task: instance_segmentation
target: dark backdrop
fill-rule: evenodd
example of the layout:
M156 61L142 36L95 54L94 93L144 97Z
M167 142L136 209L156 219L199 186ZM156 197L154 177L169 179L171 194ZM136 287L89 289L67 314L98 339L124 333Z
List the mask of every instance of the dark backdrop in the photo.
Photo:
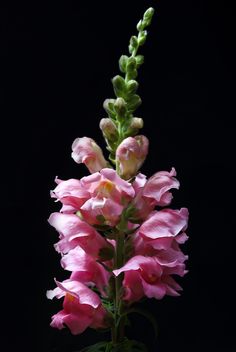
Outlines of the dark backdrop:
M157 9L146 44L142 51L145 55L145 64L140 70L140 94L144 102L136 114L145 120L144 134L150 138L150 152L142 171L150 176L157 171L176 167L182 188L176 193L173 207L187 206L190 211L189 240L184 249L189 255L189 274L181 281L184 291L180 298L167 297L160 301L151 300L147 305L155 313L159 326L159 340L155 343L149 322L134 317L130 335L144 341L152 352L184 351L214 351L218 346L223 352L235 350L233 315L235 270L234 265L235 250L233 245L235 176L233 171L235 131L233 125L235 114L235 15L229 1L192 0L138 1L104 1L51 2L9 3L1 6L2 37L1 42L2 73L1 102L2 115L1 124L2 159L1 206L2 223L1 246L1 321L3 325L1 332L7 343L5 351L71 352L101 338L94 332L89 330L81 336L74 337L66 330L60 332L49 327L50 316L61 308L61 302L46 301L45 291L54 286L53 277L64 280L65 274L59 265L59 257L52 248L58 235L47 223L49 213L59 208L50 198L49 190L53 188L56 174L63 179L87 175L86 167L77 165L70 157L72 141L79 136L90 136L105 147L98 126L99 120L105 116L102 106L104 98L113 97L110 79L118 73L118 57L127 52L128 40L135 31L135 26L145 9L151 5Z

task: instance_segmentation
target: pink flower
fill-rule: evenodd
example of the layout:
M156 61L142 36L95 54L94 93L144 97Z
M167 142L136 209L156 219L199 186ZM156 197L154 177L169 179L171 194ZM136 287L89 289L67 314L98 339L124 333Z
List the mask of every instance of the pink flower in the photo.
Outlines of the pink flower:
M63 256L61 260L61 264L64 269L68 270L73 272L71 276L71 280L76 280L84 283L90 285L96 285L96 286L104 296L106 295L105 290L106 285L107 287L109 276L110 276L103 266L97 262L96 262L94 258L86 253L79 245L73 249L69 251L69 253Z
M124 208L134 196L135 192L131 184L118 176L116 172L112 169L105 168L99 172L81 179L81 184L84 189L89 192L90 198L81 206L80 211L85 221L92 225L99 224L103 224L111 226L115 226L119 222L120 216Z
M61 180L57 178L56 177L55 182L58 184L56 188L52 191L51 192L51 197L56 199L61 202L64 206L61 211L64 212L74 212L81 207L84 203L89 197L90 196L89 192L84 189L81 185L80 180L75 179L71 179L64 181Z
M124 277L123 284L125 291L124 300L126 300L130 303L140 300L144 296L151 298L162 299L166 295L172 295L179 296L178 292L181 288L170 275L175 274L183 276L186 273L185 266L182 262L170 257L168 260L164 260L157 257L149 257L138 255L131 258L122 268L112 271L117 276L124 272Z
M149 143L147 138L143 135L139 135L134 137L129 137L123 140L116 150L116 159L118 163L120 173L123 178L127 179L131 178L136 175L137 172L143 163L147 155Z
M90 199L81 207L80 211L83 217L89 224L94 225L105 224L103 225L115 226L119 221L123 208L123 206L118 203L114 202L112 199L95 197Z
M101 149L96 143L93 139L86 137L81 137L83 138L78 138L73 142L72 147L72 158L78 163L84 163L87 167L91 173L93 173L101 170L101 169L106 167L108 163L107 162L104 157Z
M55 328L61 329L67 326L70 330L73 335L80 334L84 331L89 327L96 329L99 328L103 328L107 327L106 317L107 313L103 307L100 300L99 296L82 283L75 280L70 280L70 279L61 283L56 281L58 287L53 290L49 290L47 293L47 297L51 299L55 297L59 298L64 297L63 310L60 311L52 317L52 321L50 325Z
M170 172L164 171L158 172L153 175L145 184L143 189L142 194L143 197L151 199L155 201L155 205L162 206L164 206L169 205L172 199L172 194L168 191L171 189L176 188L174 189L179 189L179 181L173 176L176 176L176 172L174 168L172 168Z
M59 232L60 236L60 242L56 243L55 247L57 251L62 253L66 253L77 246L81 246L88 254L98 259L100 250L104 248L110 248L110 244L92 227L88 224L80 219L77 215L73 214L64 214L56 212L51 214L48 220L51 226L52 226Z
M166 209L159 211L153 211L150 216L140 227L134 237L133 243L134 243L136 253L142 253L151 247L156 250L169 249L175 242L175 246L179 243L184 243L188 238L184 231L186 230L188 221L188 211L186 208L182 208L179 210Z
M132 186L129 182L124 180L117 174L115 170L109 168L105 168L100 171L100 173L95 173L92 175L81 178L81 185L85 190L89 192L91 197L97 197L101 198L103 197L112 199L118 202L126 202L135 196L135 192Z
M169 190L174 188L177 189L179 188L179 181L173 176L176 176L176 172L173 167L170 172L165 171L157 172L150 178L146 181L145 175L139 173L133 183L133 186L136 192L136 196L132 203L132 204L136 210L134 217L138 219L145 219L156 206L165 206L169 205L172 199L172 195Z

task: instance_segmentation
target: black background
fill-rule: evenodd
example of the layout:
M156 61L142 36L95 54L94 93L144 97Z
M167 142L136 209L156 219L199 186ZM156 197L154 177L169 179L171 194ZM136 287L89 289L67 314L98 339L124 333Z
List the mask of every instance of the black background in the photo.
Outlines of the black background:
M145 65L139 70L140 94L144 102L136 114L146 120L143 132L150 140L150 152L142 171L149 176L160 170L168 170L175 165L182 187L175 195L173 207L187 206L190 210L189 239L183 250L189 254L188 268L189 272L181 282L184 290L180 298L167 297L160 301L151 300L146 305L155 313L159 327L159 340L154 342L150 324L145 320L134 316L129 335L142 341L154 352L214 351L218 348L223 351L235 351L233 310L235 297L234 289L235 281L233 236L235 175L233 171L235 131L233 125L235 114L235 16L231 3L206 0L114 1L54 2L8 3L1 6L1 99L1 155L2 160L1 205L2 224L1 243L1 333L7 344L5 351L70 352L103 338L90 329L82 335L74 337L66 330L58 331L49 327L50 316L61 308L61 302L49 302L45 296L45 290L54 287L53 276L61 280L67 276L59 266L59 257L52 248L58 234L46 223L50 212L58 210L58 206L50 199L49 190L54 188L54 178L57 174L62 179L81 177L87 174L85 167L75 164L70 156L72 141L79 136L91 136L104 148L104 143L98 127L99 120L105 115L102 105L105 98L113 97L110 79L118 73L118 58L127 52L128 39L135 31L135 26L147 7L154 5L156 12L146 45L141 51L145 56Z

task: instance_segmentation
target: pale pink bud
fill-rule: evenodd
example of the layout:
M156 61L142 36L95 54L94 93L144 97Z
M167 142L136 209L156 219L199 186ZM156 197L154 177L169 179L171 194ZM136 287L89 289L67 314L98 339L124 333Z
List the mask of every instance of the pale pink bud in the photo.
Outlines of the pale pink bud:
M96 143L93 139L86 137L81 137L83 138L78 138L73 142L72 147L72 158L78 163L84 163L87 167L91 173L93 173L99 171L104 168L107 167L107 162L104 157L101 149Z
M130 128L135 129L139 129L143 128L143 120L142 118L134 117L131 122Z
M147 138L143 135L139 135L134 137L129 137L123 140L121 144L118 147L116 153L116 159L118 163L119 169L120 174L123 178L128 179L136 175L137 172L143 163L147 155L148 151L149 142Z
M118 134L117 133L117 127L116 127L114 122L109 118L102 118L100 122L100 128L102 131L105 138L109 140L114 140L116 139Z

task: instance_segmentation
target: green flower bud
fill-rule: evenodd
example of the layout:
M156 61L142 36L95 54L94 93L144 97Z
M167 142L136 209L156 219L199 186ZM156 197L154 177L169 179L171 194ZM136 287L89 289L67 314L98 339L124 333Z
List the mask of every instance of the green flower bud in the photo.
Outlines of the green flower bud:
M144 56L142 55L138 55L135 57L136 61L137 68L139 68L144 62Z
M118 75L116 76L112 79L112 83L113 85L114 91L117 97L122 97L124 93L126 87L124 78Z
M132 54L134 50L133 46L131 44L128 46L128 50L130 54Z
M113 141L117 139L118 133L115 123L109 118L102 118L100 122L99 126L102 131L105 138L110 141Z
M137 77L138 73L137 69L135 69L133 70L128 72L127 75L128 80L133 80Z
M119 60L119 65L120 71L124 73L126 72L126 68L128 57L129 56L123 55L122 55Z
M136 36L132 36L130 40L130 44L135 50L138 46L138 38Z
M133 80L128 81L127 85L126 86L127 92L129 95L134 94L135 94L137 90L139 85L138 82L132 79Z
M143 126L143 119L141 118L135 117L131 119L131 122L129 122L129 126L124 131L124 136L126 137L131 136L135 136Z
M124 99L119 97L120 98L117 98L114 104L114 108L119 118L120 117L124 117L126 113L126 103Z
M106 99L103 104L103 107L109 116L113 119L115 119L115 114L114 107L115 99Z
M145 30L143 31L142 31L139 33L138 40L139 45L141 46L145 43L147 36L147 31Z
M136 59L133 57L129 57L128 59L126 69L127 67L127 72L132 71L135 69L136 69Z
M154 12L154 8L151 7L145 11L143 18L144 21L146 26L149 26L151 22Z
M143 23L142 20L140 20L137 25L136 27L138 31L140 31L144 29L143 27Z
M142 103L141 99L138 95L134 94L136 95L132 95L132 97L127 101L128 105L128 107L129 111L133 111L137 109L141 104Z

